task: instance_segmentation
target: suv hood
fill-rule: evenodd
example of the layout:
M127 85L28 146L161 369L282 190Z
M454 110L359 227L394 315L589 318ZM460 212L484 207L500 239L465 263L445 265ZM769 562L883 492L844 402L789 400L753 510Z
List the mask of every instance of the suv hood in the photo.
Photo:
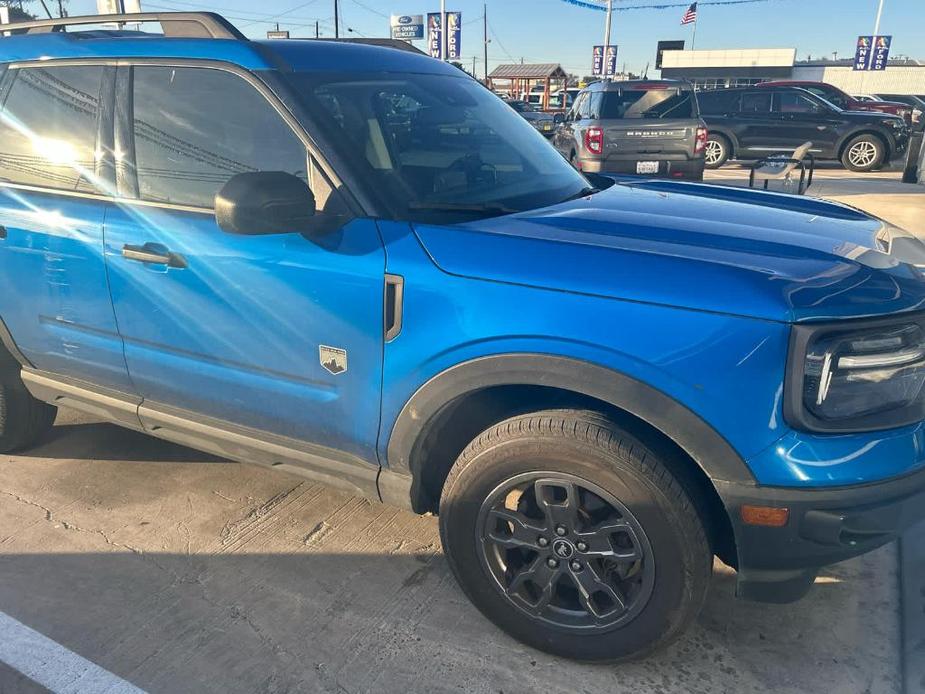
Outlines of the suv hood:
M700 184L665 181L647 181L617 185L597 194L546 208L447 227L414 224L415 232L435 263L447 273L475 278L780 321L797 321L868 316L925 308L925 246L913 236L851 207L803 197Z

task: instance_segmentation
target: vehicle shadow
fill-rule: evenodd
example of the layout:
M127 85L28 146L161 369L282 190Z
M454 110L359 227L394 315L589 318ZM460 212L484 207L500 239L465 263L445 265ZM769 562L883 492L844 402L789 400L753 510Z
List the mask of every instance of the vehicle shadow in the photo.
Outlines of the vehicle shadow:
M57 427L52 440L27 454L10 458L0 471L0 611L148 692L665 692L864 691L875 681L881 691L898 691L895 550L892 546L827 571L807 599L792 605L763 605L734 599L734 574L718 563L704 610L690 631L672 647L641 662L612 665L584 665L552 657L523 646L498 630L469 603L454 581L440 549L435 520L355 498L272 471L205 458L197 452L131 432L74 422ZM0 693L23 683L0 668ZM65 480L60 474L61 458L79 463ZM165 463L152 466L136 464L143 459ZM191 466L170 461L215 463Z

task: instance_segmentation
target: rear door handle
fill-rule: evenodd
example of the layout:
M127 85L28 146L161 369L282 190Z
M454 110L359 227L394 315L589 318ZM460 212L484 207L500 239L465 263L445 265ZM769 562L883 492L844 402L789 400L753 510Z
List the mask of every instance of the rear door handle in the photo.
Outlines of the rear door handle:
M147 243L142 246L130 245L124 245L122 249L122 256L127 259L148 264L163 264L175 268L187 268L187 261L180 255L169 251L158 244Z

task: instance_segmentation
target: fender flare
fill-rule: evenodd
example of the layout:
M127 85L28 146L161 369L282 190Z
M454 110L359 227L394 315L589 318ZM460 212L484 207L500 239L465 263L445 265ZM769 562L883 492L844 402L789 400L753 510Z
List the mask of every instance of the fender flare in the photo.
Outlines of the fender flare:
M426 436L429 427L444 406L459 398L493 386L510 385L529 385L553 387L598 399L638 417L663 433L691 456L713 482L756 486L756 480L743 459L722 436L699 416L671 397L627 375L589 362L564 357L531 353L516 353L481 357L455 365L436 375L419 388L403 407L392 428L387 447L387 471L409 478L419 471L417 444Z
M1 317L0 318L0 344L14 361L18 363L20 366L31 367L33 366L18 348L12 335Z

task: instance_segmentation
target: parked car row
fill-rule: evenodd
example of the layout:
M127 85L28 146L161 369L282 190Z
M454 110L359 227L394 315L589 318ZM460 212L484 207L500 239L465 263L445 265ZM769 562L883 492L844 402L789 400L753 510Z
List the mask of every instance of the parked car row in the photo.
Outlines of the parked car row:
M580 91L564 117L535 113L532 105L517 101L507 102L551 140L558 151L578 169L590 173L630 174L702 180L704 168L718 168L731 159L754 160L780 153L790 153L806 142L812 142L809 152L817 159L839 161L851 171L865 172L878 169L902 156L908 145L911 124L921 119L918 97L897 95L897 101L863 101L849 95L829 84L812 82L765 82L750 87L721 89L696 92L688 82L672 80L597 81Z

